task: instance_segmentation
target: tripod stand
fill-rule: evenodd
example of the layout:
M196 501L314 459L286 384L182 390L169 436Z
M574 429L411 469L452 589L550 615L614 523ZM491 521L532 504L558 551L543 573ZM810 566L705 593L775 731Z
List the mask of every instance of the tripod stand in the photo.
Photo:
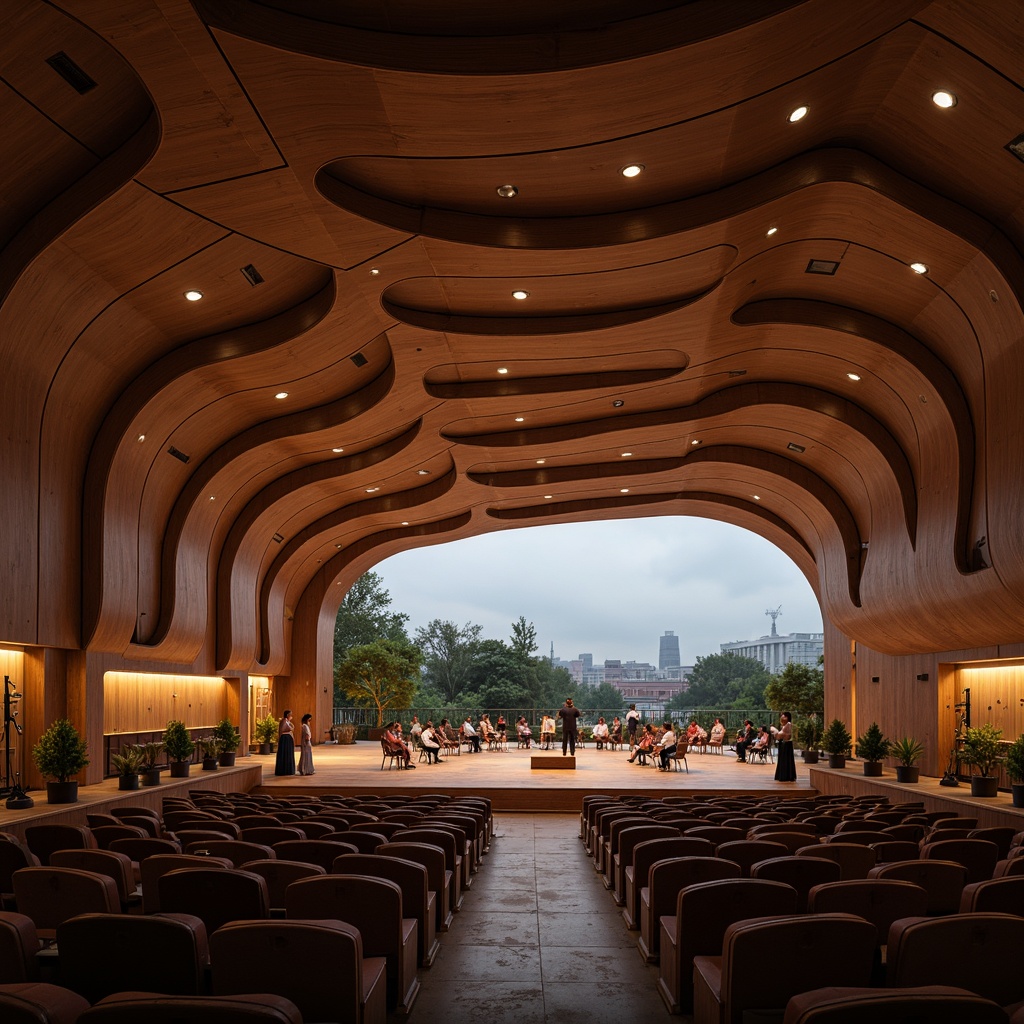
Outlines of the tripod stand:
M34 801L27 796L17 781L18 773L14 773L12 782L11 741L11 732L12 728L19 737L23 732L17 720L17 713L13 706L22 698L22 694L17 692L9 677L4 675L4 706L3 723L5 752L4 767L4 783L0 790L0 796L8 795L6 806L10 809L22 809L34 806Z

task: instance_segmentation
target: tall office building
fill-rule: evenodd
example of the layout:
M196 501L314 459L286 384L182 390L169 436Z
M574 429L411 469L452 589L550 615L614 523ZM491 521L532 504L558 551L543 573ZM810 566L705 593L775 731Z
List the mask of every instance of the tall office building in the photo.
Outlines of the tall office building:
M679 638L671 631L667 631L660 637L659 650L659 671L679 667L681 663L680 656Z

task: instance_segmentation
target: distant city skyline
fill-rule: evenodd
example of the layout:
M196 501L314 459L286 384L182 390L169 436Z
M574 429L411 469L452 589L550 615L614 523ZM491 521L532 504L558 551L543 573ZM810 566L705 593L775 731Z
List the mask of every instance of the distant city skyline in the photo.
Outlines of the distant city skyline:
M671 629L679 638L681 664L692 665L699 656L720 653L720 644L768 636L772 623L765 612L780 607L778 632L822 632L821 613L812 589L792 561L772 544L746 530L723 523L684 516L596 522L498 532L443 545L419 548L395 555L374 567L392 598L392 610L408 614L410 636L434 618L481 625L484 638L509 640L512 625L521 615L536 628L539 655L548 656L553 641L556 659L572 661L582 653L592 653L595 665L614 659L658 664L660 636Z

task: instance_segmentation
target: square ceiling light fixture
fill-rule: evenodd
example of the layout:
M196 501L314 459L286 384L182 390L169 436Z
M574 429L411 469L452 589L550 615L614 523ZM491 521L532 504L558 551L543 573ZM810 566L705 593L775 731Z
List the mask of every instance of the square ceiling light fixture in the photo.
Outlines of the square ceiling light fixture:
M1005 148L1012 154L1024 163L1024 132L1009 142Z
M839 265L839 261L811 259L808 264L805 272L809 274L816 274L829 276L833 276L837 272Z

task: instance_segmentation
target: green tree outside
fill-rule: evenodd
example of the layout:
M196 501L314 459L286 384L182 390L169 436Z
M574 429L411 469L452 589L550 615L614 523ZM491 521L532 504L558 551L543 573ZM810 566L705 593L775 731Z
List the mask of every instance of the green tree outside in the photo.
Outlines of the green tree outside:
M483 626L467 623L461 627L449 620L434 619L428 625L417 630L415 640L423 655L424 665L423 689L432 691L441 696L445 704L454 703L471 682L471 676L481 645L480 635Z
M731 653L723 654L711 654L697 658L687 691L672 699L668 706L668 710L685 710L702 707L719 708L764 708L764 691L770 679L769 674L761 662Z
M419 681L420 667L420 651L410 643L381 638L371 643L350 648L335 673L335 690L341 690L357 706L376 707L378 715L377 727L384 725L384 712L391 707L402 708L410 706Z

